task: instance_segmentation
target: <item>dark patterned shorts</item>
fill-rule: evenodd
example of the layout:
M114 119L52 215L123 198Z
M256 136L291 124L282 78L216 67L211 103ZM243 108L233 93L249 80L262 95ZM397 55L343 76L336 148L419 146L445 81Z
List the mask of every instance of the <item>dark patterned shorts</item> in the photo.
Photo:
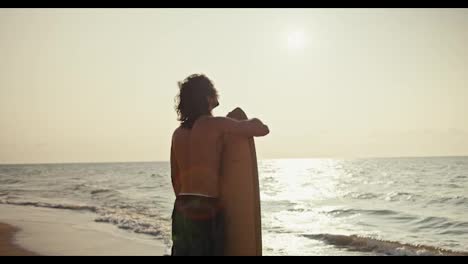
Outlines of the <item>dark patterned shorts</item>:
M219 256L223 255L223 236L224 232L223 223L223 216L218 204L218 200L214 198L209 198L200 196L182 195L176 198L172 218L172 237L173 243L172 252L172 256Z

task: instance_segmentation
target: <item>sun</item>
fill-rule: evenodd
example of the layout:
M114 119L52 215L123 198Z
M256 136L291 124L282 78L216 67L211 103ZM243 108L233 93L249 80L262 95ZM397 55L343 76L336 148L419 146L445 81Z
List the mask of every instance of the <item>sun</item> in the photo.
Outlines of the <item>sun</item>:
M288 47L291 49L300 49L304 48L305 44L305 35L303 31L294 31L289 34L287 39L288 43Z

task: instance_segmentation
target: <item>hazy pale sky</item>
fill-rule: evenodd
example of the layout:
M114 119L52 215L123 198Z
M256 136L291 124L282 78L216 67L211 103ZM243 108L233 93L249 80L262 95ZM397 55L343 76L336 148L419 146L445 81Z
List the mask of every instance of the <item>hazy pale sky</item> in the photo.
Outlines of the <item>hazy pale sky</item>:
M140 161L168 160L171 134L178 124L174 108L174 97L178 91L177 82L192 73L205 73L213 80L220 93L220 106L214 111L214 115L224 115L238 105L250 116L261 118L271 128L271 135L256 140L259 158L286 158L468 155L468 9L181 9L0 9L0 163Z

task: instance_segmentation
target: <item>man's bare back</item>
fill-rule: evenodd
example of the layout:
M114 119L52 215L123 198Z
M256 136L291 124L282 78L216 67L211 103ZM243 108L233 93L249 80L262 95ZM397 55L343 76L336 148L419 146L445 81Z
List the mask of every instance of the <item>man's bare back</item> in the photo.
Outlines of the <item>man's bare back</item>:
M223 145L223 139L225 134L232 134L249 137L252 136L264 136L269 133L269 129L259 119L252 119L240 121L225 117L214 117L210 115L205 115L198 118L191 129L187 129L179 127L174 131L172 139L171 158L171 166L175 180L173 177L174 189L176 195L185 194L192 194L213 197L218 197L219 193L218 186L221 156Z

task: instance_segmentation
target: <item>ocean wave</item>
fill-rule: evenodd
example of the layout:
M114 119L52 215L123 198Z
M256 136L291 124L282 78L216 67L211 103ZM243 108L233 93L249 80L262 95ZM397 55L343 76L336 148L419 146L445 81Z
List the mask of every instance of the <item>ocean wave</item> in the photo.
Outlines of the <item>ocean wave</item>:
M14 184L23 182L21 180L13 179L0 179L0 184Z
M22 206L28 206L45 208L58 209L74 210L79 211L88 211L93 212L95 213L99 211L99 208L92 206L84 205L62 204L57 204L42 202L20 201L0 200L0 204L4 204Z
M95 189L97 190L93 190L90 192L93 196L94 195L105 193L116 193L116 191L115 190L107 189Z
M164 186L164 184L160 184L158 185L153 186L149 185L148 187L148 185L137 187L138 190L155 190L156 188Z
M82 190L86 190L90 187L88 185L84 183L79 183L81 184L77 184L70 187L71 190L76 191Z
M468 252L461 252L444 249L426 245L417 245L409 244L393 241L382 240L369 237L353 235L316 234L318 235L302 235L305 237L310 239L319 240L331 245L353 251L366 252L373 252L378 254L398 256L468 256Z
M37 176L42 174L42 171L38 169L32 169L30 170L26 170L24 173L24 175L29 176Z
M156 218L155 219L141 215L129 214L120 214L106 213L105 215L97 217L94 222L109 223L114 225L121 229L132 231L136 233L150 235L162 239L167 243L169 243L169 227L162 223Z
M425 217L415 222L414 224L416 227L415 231L419 231L427 229L432 230L438 230L442 234L449 234L458 235L465 234L468 227L468 222L454 221L448 218L442 217L435 217Z
M453 205L464 205L464 206L468 205L468 197L460 196L456 196L452 197L439 197L435 199L430 200L429 203L432 204L445 204L449 203Z
M361 200L366 200L379 199L392 202L397 201L414 201L422 197L421 195L413 194L415 193L401 192L392 192L385 194L379 194L367 192L350 192L346 194L345 193L344 198L347 198Z
M419 198L422 196L411 193L403 192L391 192L386 195L385 200L388 201L394 202L395 201L414 201L416 197L417 198Z
M137 233L150 235L162 239L168 245L170 241L170 228L168 219L166 219L153 212L154 213L149 212L147 208L137 208L129 206L118 206L115 208L105 208L87 205L69 204L59 204L34 201L12 201L2 197L0 200L0 204L3 204L19 206L28 206L44 208L58 209L80 211L89 211L98 215L94 221L104 223L109 223L114 225L121 229L128 230Z
M8 169L2 168L0 167L1 170L0 170L2 173L0 173L0 177L11 177L11 175L6 174L2 174L4 173L8 173L11 171Z
M448 183L441 184L437 183L439 184L434 184L435 187L442 188L448 188L455 189L464 188L461 185L453 183ZM453 180L451 181L453 182Z
M338 209L334 210L328 211L322 213L335 216L338 217L342 217L356 215L360 214L375 215L383 215L387 216L390 215L395 215L399 214L398 212L390 210L372 210L352 209Z
M286 210L289 212L299 212L301 213L306 212L311 210L304 208L303 208L291 208Z
M467 228L468 230L468 222L456 222L454 226L454 227L461 228Z
M375 199L380 197L380 195L372 193L366 193L352 192L344 195L345 198L350 198L362 200L366 200Z
M95 220L96 222L109 223L114 225L121 229L128 230L136 233L150 235L158 238L164 240L167 244L170 243L170 221L162 216L158 211L148 208L131 206L133 207L125 207L125 210L120 207L114 207L112 208L108 207L104 208L100 211L99 216Z

